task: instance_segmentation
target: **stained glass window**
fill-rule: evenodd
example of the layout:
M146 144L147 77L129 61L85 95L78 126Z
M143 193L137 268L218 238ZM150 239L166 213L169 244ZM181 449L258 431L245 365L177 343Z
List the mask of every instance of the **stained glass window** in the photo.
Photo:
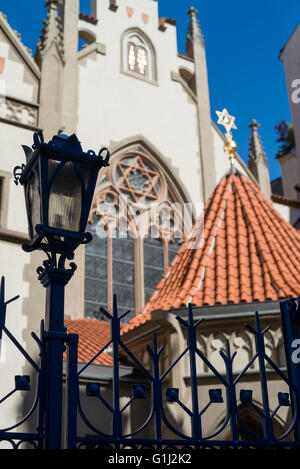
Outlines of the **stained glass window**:
M180 246L180 244L179 240L175 238L174 240L169 242L168 245L168 263L171 264Z
M129 42L128 45L128 70L142 75L144 76L148 76L148 54L145 48L141 46L138 46L131 42Z
M131 311L131 314L126 316L126 322L135 314L135 263L134 240L130 238L114 238L112 246L113 272L113 291L117 294L118 304L118 311L120 315L129 310Z
M93 240L86 246L85 263L85 316L93 318L99 317L99 307L101 306L107 309L107 239L98 237L97 232L97 226L98 222L97 217L94 217L93 223L88 225L88 231L93 234Z
M145 302L149 299L162 276L164 272L164 257L162 241L160 239L150 238L144 238L144 259L145 295Z

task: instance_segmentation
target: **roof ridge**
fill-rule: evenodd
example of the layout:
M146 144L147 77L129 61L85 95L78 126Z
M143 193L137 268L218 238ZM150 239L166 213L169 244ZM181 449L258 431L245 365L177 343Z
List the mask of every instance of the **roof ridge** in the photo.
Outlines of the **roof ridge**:
M212 253L215 243L215 239L219 229L222 223L225 213L227 204L227 200L231 192L232 188L232 182L230 176L226 182L225 186L223 188L222 194L226 193L225 194L224 207L222 208L219 206L217 214L215 218L219 217L218 223L213 223L210 228L210 233L214 229L213 239L212 240L208 250L209 251L206 257L199 280L197 287L193 290L189 297L186 297L186 304L191 303L194 297L200 289L205 273L205 272L210 255ZM203 258L205 256L205 252L206 248L203 248L202 256L198 256ZM211 203L208 208L204 211L208 214L211 207ZM213 202L213 196L211 200ZM208 237L209 240L211 234ZM204 219L206 218L204 214ZM205 220L204 221L205 226Z

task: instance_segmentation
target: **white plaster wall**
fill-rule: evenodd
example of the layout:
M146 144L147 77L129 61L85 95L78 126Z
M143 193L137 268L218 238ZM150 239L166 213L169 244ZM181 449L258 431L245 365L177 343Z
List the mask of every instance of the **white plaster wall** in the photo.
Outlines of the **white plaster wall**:
M285 205L279 204L273 202L273 205L274 207L286 221L290 222L290 215L291 209L290 207Z
M299 208L291 207L273 202L273 204L274 208L278 211L283 218L291 224L294 225L299 218L300 216L300 210Z
M19 299L7 305L6 326L27 352L36 360L38 359L38 347L30 335L32 330L39 335L40 320L43 313L44 290L38 283L37 278L33 279L33 271L37 264L31 267L31 256L23 251L20 245L9 242L0 241L0 277L5 276L5 300L20 295ZM30 375L32 384L34 380L33 370L23 356L4 333L1 343L0 364L0 375L6 379L0 379L0 394L1 398L14 389L15 381L15 375ZM1 427L13 425L26 413L33 400L33 393L17 392L1 406ZM24 397L29 398L24 407ZM36 262L38 258L34 257Z
M288 95L294 128L298 158L298 183L300 179L300 102L294 102L293 101L293 94L296 92L297 101L300 99L300 93L295 91L300 88L299 81L295 88L292 87L294 80L300 80L300 61L299 57L300 37L300 23L287 43L281 56L282 62L283 60Z
M21 185L16 186L13 180L13 170L15 166L25 163L25 155L21 146L22 144L31 146L33 142L33 131L1 122L0 127L0 170L7 172L11 174L8 199L8 219L6 228L24 233L27 233L27 222L23 189Z
M7 306L6 324L11 333L15 336L28 353L32 353L34 358L38 358L38 349L30 334L33 330L39 335L40 321L44 313L44 304L45 290L39 283L37 278L36 269L42 263L42 256L36 253L28 254L23 251L20 243L8 242L0 240L0 277L5 275L6 283L6 299L10 299L18 294L21 298ZM32 132L23 128L0 122L0 171L11 174L9 178L8 209L7 223L0 228L27 233L27 223L23 187L14 185L12 172L14 167L25 162L25 156L21 144L32 146ZM21 354L4 334L2 344L0 358L0 374L6 378L0 380L0 394L1 398L14 388L14 375L30 375L33 380L32 369ZM27 392L18 392L1 406L1 427L5 425L9 426L15 423L24 413L32 402L32 393L27 402ZM25 410L23 401L26 396Z
M3 90L3 81L5 85L4 90L8 96L21 99L27 101L32 101L34 91L33 86L29 84L24 82L24 78L25 68L24 64L9 59L9 49L11 46L7 43L0 41L0 57L3 57L5 60L4 71L0 76L1 86L1 90Z
M100 145L109 145L112 141L116 142L140 134L156 146L165 157L170 158L173 167L178 168L180 179L188 191L190 199L196 205L201 199L201 186L197 111L195 102L178 82L171 80L171 72L177 72L181 66L194 73L194 64L178 56L177 47L176 27L168 24L165 32L158 30L158 19L157 2L146 0L129 0L125 3L120 3L116 13L109 10L106 0L97 0L98 26L85 24L85 28L96 34L98 42L106 45L107 54L94 56L83 60L79 67L79 113L78 134L85 147L97 150ZM158 85L148 83L135 77L126 75L121 72L121 37L125 30L136 27L140 28L151 40L156 52L158 79ZM228 158L223 149L224 141L212 125L216 163L217 183L230 167ZM127 17L126 6L133 8L133 17ZM149 14L149 21L146 25L142 19L142 13ZM247 174L238 161L236 165L242 173ZM80 28L84 27L83 22L79 21Z
M292 199L297 200L298 198L297 196L298 194L294 188L297 183L299 182L298 169L299 162L297 156L291 153L290 153L278 159L281 167L281 171L283 186L283 191L285 196Z

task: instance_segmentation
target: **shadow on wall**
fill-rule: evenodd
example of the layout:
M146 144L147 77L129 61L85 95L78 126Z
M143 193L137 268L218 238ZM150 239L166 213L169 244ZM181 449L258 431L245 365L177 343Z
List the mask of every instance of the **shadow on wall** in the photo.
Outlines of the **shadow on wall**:
M26 351L38 365L40 360L39 353L39 349L36 341L32 338L31 333L34 332L40 338L40 328L41 320L44 319L45 311L45 288L40 284L36 270L42 263L45 257L44 253L37 251L30 254L29 262L24 266L23 277L23 281L29 285L28 297L22 298L22 313L26 318L26 327L22 332L22 345ZM22 370L22 375L30 375L30 392L24 392L23 409L20 409L20 415L24 416L28 413L32 406L34 401L37 379L36 373L28 362L26 361ZM37 423L35 414L26 424L26 431L36 431L36 427Z

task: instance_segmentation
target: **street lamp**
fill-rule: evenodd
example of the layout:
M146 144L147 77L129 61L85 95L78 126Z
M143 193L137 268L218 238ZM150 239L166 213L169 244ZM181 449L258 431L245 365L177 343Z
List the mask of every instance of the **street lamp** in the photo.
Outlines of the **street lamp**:
M93 151L84 152L75 134L70 136L62 135L54 136L50 143L45 143L42 132L35 132L33 147L23 146L27 163L14 169L14 183L23 185L24 189L30 242L21 247L27 252L42 250L48 257L37 270L40 282L46 289L45 329L46 337L46 391L45 414L45 448L61 448L63 361L63 353L67 336L64 324L64 289L76 269L76 265L71 261L69 268L65 268L65 261L74 259L74 251L81 244L86 244L92 240L92 236L85 231L99 170L104 166L109 166L110 153L106 148L101 149L98 155Z

